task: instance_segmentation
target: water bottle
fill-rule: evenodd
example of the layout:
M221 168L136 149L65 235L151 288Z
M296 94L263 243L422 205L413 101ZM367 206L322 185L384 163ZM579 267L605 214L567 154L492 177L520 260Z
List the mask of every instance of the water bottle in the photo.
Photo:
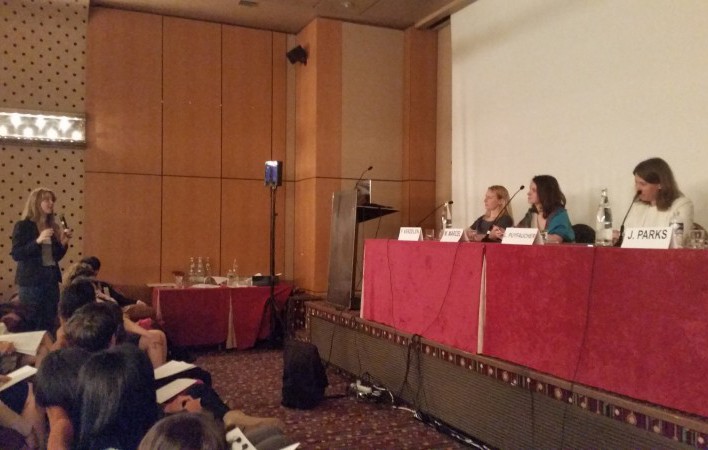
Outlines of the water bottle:
M613 234L612 225L612 218L611 209L606 188L601 190L601 196L597 211L595 232L596 230L595 245L598 246L611 246Z
M672 235L671 238L671 248L683 248L684 232L684 224L679 216L678 211L675 211L670 221L670 226Z
M195 266L194 257L190 257L189 268L187 279L188 285L192 285L196 283L195 277L196 275L196 271Z
M204 275L205 277L209 277L212 275L211 272L210 260L209 257L206 257L205 265L204 270Z
M238 283L238 268L237 261L235 258L231 270L230 268L227 274L227 285L230 286L236 286Z
M197 284L198 283L203 283L204 281L204 268L203 261L201 256L200 256L198 257L197 258L197 262L195 276Z

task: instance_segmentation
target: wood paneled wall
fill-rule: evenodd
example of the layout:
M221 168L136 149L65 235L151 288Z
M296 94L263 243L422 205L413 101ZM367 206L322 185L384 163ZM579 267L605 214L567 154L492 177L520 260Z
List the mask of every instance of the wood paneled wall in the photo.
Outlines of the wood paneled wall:
M410 29L405 32L404 67L404 96L403 115L404 119L403 160L403 204L401 210L403 223L415 225L434 209L436 204L435 188L436 166L437 59L437 33L433 31ZM427 228L441 229L441 224L436 220L439 214L434 214L420 225Z
M104 261L104 276L118 283L142 283L172 280L171 271L187 269L189 256L209 256L213 274L224 274L237 258L241 274L269 271L270 190L262 184L265 160L284 159L286 114L286 38L284 34L105 8L92 8L89 23L89 50L87 58L87 106L89 121L86 173L86 254L95 254ZM277 271L283 267L285 192L277 192L279 216L276 223Z
M105 276L120 283L171 281L172 270L186 270L189 256L210 256L213 272L223 275L236 257L242 273L268 272L270 191L262 183L264 160L285 160L288 128L294 120L294 149L285 163L292 178L277 191L276 271L290 265L296 285L314 293L326 293L332 193L353 185L354 179L366 166L376 164L381 201L400 209L400 216L389 218L381 229L391 234L400 225L413 224L435 207L435 103L436 33L415 31L399 32L349 24L326 19L315 19L295 39L309 52L308 64L292 66L294 94L288 95L287 39L284 34L104 8L92 8L89 26L90 42L87 69L90 125L87 161L86 254L96 254L105 261ZM367 58L361 44L375 52L380 45L387 46L377 58ZM381 60L390 61L392 54L402 69L381 68ZM381 237L378 223L362 235ZM292 220L292 233L286 242L285 219ZM343 132L343 125L366 134ZM358 70L368 71L364 79L357 75ZM380 92L392 92L387 100ZM282 261L288 253L293 261ZM344 87L344 71L349 84Z

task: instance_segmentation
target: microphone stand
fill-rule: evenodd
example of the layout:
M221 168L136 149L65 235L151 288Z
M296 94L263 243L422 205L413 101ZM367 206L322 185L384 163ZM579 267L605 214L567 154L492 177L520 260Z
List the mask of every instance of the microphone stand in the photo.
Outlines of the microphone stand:
M441 204L438 206L417 223L416 226L420 226L423 222L431 216L438 210L442 207L452 203L452 201L448 201Z
M620 247L623 241L624 235L625 222L633 206L637 200L641 193L642 192L637 192L634 197L623 219L619 232L619 237L617 241L614 245L616 247Z
M275 286L276 282L275 269L275 245L276 213L276 193L277 185L274 183L270 185L270 201L271 205L270 212L270 250L269 259L270 267L269 282L270 294L266 303L266 308L270 314L270 333L268 339L269 343L272 348L280 348L283 343L285 328L284 320L278 312L277 303L275 297Z

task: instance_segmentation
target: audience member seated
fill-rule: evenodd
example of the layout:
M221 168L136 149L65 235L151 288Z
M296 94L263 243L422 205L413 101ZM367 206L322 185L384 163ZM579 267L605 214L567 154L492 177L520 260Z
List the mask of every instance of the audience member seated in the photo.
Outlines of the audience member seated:
M202 449L211 450L242 449L242 443L234 442L227 442L225 428L209 416L199 413L183 412L163 418L151 428L140 443L139 450L181 450ZM279 450L290 444L278 428L268 427L262 427L243 434L259 450Z
M75 442L77 450L88 450L114 448L124 450L134 450L150 427L159 419L160 414L154 387L154 373L150 361L145 354L133 346L123 345L93 354L84 364L79 371L78 388L80 403Z
M125 295L111 284L103 280L97 279L97 289L114 299L123 309L129 316L134 321L146 318L155 318L155 310L140 299L133 299ZM89 265L93 269L95 278L99 278L99 273L101 266L100 260L95 255L81 259L81 263Z
M57 332L57 342L54 348L61 348L62 344L65 323L78 308L86 304L96 302L97 297L102 300L106 299L105 295L95 290L92 280L79 278L73 281L62 293L59 305L59 312L60 326ZM122 325L126 335L123 340L120 331L118 335L120 343L124 341L137 344L140 349L146 352L155 368L165 364L167 357L167 342L164 332L157 330L146 330L123 315ZM103 303L114 304L118 310L117 304L108 299Z
M517 226L523 228L536 228L545 234L547 243L573 242L575 238L574 232L565 207L566 200L555 177L548 175L539 175L532 179L527 196L531 208ZM491 233L495 238L499 239L503 237L504 229L500 227L494 227Z
M672 218L675 214L679 222L683 223L684 230L692 230L694 218L694 205L680 190L669 165L662 158L651 158L641 162L634 168L635 188L637 196L624 222L625 228L642 227L668 227ZM615 238L619 238L619 232L615 231Z
M89 358L90 353L77 347L57 350L49 354L36 376L36 400L38 405L45 408L49 424L48 448L66 450L72 447L79 414L78 383L78 375L83 363Z
M493 224L497 225L501 228L506 228L513 225L513 217L509 201L510 199L508 191L504 186L494 185L488 188L484 200L485 214L476 219L470 227L473 233L470 240L479 241L485 238L489 240L497 240L489 234Z
M159 421L149 430L140 443L139 450L190 450L194 449L217 450L227 450L224 427L211 417L205 414L184 412L165 417Z
M44 448L46 437L46 423L44 417L44 410L37 406L31 384L26 381L22 381L0 393L0 444L0 448L11 448L10 444L13 440L18 444L15 448L22 448L35 449ZM10 380L5 376L0 374L0 384Z

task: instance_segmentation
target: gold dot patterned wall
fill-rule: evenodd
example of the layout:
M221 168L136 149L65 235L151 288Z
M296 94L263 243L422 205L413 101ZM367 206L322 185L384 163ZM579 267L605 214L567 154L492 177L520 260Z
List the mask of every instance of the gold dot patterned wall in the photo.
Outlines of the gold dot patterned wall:
M0 0L0 108L60 112L84 113L86 36L89 0ZM82 257L83 223L84 150L4 144L0 148L0 301L7 300L16 289L14 282L16 264L11 257L11 236L14 224L19 219L29 192L36 187L43 186L53 190L57 196L56 212L65 214L69 225L75 231L71 247L61 263L62 269Z

